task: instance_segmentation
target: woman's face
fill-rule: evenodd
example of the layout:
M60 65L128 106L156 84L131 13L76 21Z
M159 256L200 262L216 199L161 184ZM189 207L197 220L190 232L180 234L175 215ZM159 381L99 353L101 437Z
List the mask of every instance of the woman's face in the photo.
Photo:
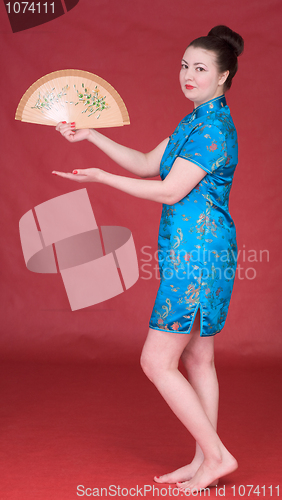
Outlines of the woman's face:
M216 56L214 52L191 46L186 49L182 60L180 74L180 85L185 97L194 102L194 108L224 93L223 85L228 75L228 71L222 74L219 74L216 62Z

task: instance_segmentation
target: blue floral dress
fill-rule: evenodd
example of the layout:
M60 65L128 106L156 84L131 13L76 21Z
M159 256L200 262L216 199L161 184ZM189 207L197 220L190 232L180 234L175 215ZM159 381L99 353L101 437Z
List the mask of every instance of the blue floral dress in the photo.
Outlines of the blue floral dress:
M237 257L236 230L228 209L229 195L235 169L238 161L237 134L224 96L220 96L198 107L181 121L170 138L161 162L160 175L163 180L167 176L176 158L180 157L196 164L208 173L190 193L174 205L163 205L158 238L158 256L161 281L150 320L150 328L171 332L190 333L196 313L200 308L201 318L201 336L213 336L223 328L226 318L235 277ZM187 164L187 175L189 175L189 165Z

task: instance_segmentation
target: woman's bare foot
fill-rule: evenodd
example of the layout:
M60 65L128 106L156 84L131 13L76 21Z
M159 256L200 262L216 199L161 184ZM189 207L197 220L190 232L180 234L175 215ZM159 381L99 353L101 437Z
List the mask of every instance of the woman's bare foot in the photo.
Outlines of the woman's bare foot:
M166 474L159 477L155 476L154 481L158 483L169 483L167 484L177 483L185 481L188 481L194 477L202 462L203 461L193 460L191 463L176 470L171 473ZM208 486L216 486L218 483L218 479L211 484Z
M176 470L170 473L163 475L159 477L155 476L154 478L155 482L160 483L170 483L168 484L180 482L187 481L193 478L193 477L196 473L200 465L201 464L194 464L192 461L191 463Z
M184 482L178 482L177 485L181 491L189 490L191 491L198 491L212 485L217 479L230 473L236 470L238 466L236 459L230 454L226 448L223 448L221 458L215 458L208 460L204 460L203 462L192 479Z

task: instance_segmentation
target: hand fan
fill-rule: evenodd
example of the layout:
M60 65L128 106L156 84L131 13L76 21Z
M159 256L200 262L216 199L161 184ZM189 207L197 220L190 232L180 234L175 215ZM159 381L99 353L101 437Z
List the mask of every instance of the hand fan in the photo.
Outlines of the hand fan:
M67 70L56 71L46 75L35 82L24 94L17 108L16 112L15 119L27 122L55 126L59 121L75 122L77 129L86 128L96 128L122 126L130 123L128 113L125 105L122 99L115 89L108 83L100 77L89 72L71 69Z

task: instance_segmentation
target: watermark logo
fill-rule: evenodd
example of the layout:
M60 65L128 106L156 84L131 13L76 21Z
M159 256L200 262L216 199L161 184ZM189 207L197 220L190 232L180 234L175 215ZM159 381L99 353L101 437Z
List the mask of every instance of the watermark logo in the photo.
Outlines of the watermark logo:
M21 244L26 265L29 270L38 273L60 273L72 310L84 308L104 301L122 293L133 285L138 280L139 272L137 257L132 234L128 228L116 226L98 226L96 222L86 189L80 189L52 199L35 207L34 211L30 210L21 217L19 225Z
M259 264L265 262L269 262L270 257L269 250L258 250L246 249L245 245L235 253L233 250L224 250L219 253L214 249L194 249L190 252L182 250L178 251L170 249L167 251L153 251L151 246L145 245L141 248L140 267L140 278L144 280L156 279L160 279L159 269L161 268L162 276L167 280L173 279L182 280L197 279L200 275L202 279L218 279L233 280L236 272L238 280L253 280L257 277Z
M69 0L37 1L33 2L27 1L11 1L3 0L5 7L13 33L29 29L53 20L63 15L72 9L78 4L80 0Z

